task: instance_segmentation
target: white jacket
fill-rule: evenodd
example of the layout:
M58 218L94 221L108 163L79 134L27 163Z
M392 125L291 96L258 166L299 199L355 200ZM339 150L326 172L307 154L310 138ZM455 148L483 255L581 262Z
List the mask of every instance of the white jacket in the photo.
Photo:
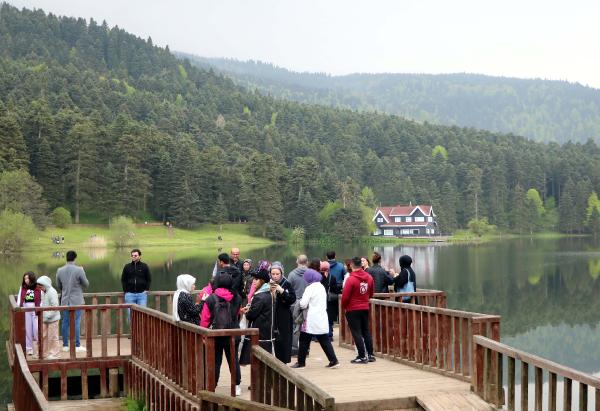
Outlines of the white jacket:
M300 302L300 307L304 309L308 306L306 325L306 329L301 330L307 333L317 335L324 334L328 334L329 330L327 311L327 294L323 285L319 282L316 282L309 285L305 288L304 293Z

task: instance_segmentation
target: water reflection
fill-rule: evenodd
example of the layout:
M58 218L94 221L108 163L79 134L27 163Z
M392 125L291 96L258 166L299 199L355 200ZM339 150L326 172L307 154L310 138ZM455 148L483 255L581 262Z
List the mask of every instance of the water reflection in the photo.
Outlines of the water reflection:
M408 245L384 246L348 245L336 247L339 260L354 256L370 256L374 250L382 254L384 266L398 268L398 258L405 253L412 256L419 287L434 288L448 292L448 307L502 315L501 333L503 342L588 373L600 373L600 244L590 239L579 238L557 240L539 240L521 239L478 245ZM160 290L174 289L177 274L188 273L196 276L198 285L204 285L209 279L217 254L228 249L171 249L153 248L143 250L143 260L150 265L152 273L152 289ZM20 257L0 257L0 297L4 301L1 309L6 310L6 295L17 292L23 272L30 270L55 278L56 269L65 262L62 252L28 253ZM95 249L78 250L78 262L84 266L90 281L89 291L121 291L120 277L123 265L129 261L129 250L116 251ZM323 258L328 249L318 246L276 246L248 251L241 247L242 258L281 260L288 274L295 266L296 256L301 253ZM10 400L10 372L5 359L0 361L0 402ZM0 330L5 341L8 328L8 315L0 315Z

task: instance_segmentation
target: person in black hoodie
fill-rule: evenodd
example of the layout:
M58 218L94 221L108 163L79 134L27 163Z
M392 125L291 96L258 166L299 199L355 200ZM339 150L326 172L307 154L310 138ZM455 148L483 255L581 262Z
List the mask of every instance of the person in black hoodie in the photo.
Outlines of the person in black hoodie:
M381 256L378 252L374 252L372 257L373 265L366 269L365 271L370 274L373 278L374 284L374 293L386 293L389 291L388 286L393 284L393 279L390 275L380 264L381 260Z
M243 308L241 312L245 312L248 323L248 328L259 328L259 345L269 353L273 353L274 329L274 308L275 300L269 284L270 279L269 270L262 269L253 273L253 275L256 280L256 287L249 308Z
M412 258L408 255L404 255L399 258L399 262L401 269L397 276L393 278L395 292L414 292L417 290L416 279L416 275L411 266L412 262ZM402 302L410 302L410 297L404 297ZM414 302L418 305L418 299Z
M122 272L121 281L124 294L124 300L126 304L137 304L143 306L147 306L147 292L150 288L151 280L150 270L147 264L141 261L142 252L138 249L133 249L131 252L131 262L125 265Z
M293 328L293 323L291 306L296 300L296 296L290 283L284 276L284 268L280 262L274 262L270 269L270 274L271 278L270 287L275 296L275 329L276 329L274 345L275 355L279 360L286 364L291 361Z
M230 256L226 253L221 253L218 257L218 268L216 274L217 278L221 273L225 273L231 275L232 279L232 291L236 293L240 296L244 295L243 294L243 283L242 274L240 270L236 266L231 264Z

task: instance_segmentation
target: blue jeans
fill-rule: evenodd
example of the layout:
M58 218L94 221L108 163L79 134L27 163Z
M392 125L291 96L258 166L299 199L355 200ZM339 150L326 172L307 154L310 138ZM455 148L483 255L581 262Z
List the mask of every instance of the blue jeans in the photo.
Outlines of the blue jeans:
M70 311L62 311L62 318L61 331L63 342L63 346L67 348L69 344L70 322ZM80 347L80 328L81 310L75 310L75 337L76 347Z
M128 304L135 304L146 307L147 305L147 292L137 293L126 292L124 296L125 303ZM128 320L130 320L130 310L128 310Z

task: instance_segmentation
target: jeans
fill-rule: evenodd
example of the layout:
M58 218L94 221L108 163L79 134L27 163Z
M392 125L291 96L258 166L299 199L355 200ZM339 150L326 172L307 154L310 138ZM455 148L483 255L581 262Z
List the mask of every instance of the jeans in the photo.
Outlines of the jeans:
M225 352L225 356L230 367L231 367L230 344L230 337L216 337L215 340L215 383L218 384L223 355ZM235 375L236 385L240 385L241 381L241 374L239 362L238 357L238 350L240 341L236 339L234 349L236 377Z
M135 293L129 292L125 292L124 297L124 302L127 304L135 304L146 307L147 305L147 292ZM128 321L130 321L130 310L128 310Z
M66 310L67 311L62 311L62 319L61 330L63 342L63 347L68 347L69 343L70 323L70 311ZM81 310L75 310L75 339L76 347L80 347L80 330Z
M352 334L358 353L358 358L366 358L366 354L373 355L373 348L372 339L369 328L369 310L355 310L346 312L346 317L348 321L348 325Z

